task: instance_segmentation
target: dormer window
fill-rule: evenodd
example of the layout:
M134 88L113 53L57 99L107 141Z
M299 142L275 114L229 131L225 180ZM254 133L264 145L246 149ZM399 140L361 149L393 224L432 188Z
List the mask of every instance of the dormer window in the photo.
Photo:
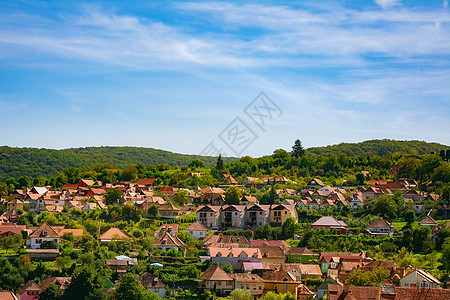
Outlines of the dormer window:
M230 258L234 257L233 256L233 254L231 253L227 256Z

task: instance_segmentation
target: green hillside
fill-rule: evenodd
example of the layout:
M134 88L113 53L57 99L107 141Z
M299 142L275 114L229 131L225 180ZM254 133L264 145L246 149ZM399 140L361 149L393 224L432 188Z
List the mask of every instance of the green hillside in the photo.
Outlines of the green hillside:
M311 155L321 155L328 156L332 154L338 155L343 153L349 156L372 156L370 155L387 156L396 152L406 154L421 155L433 152L437 154L442 150L448 150L450 147L448 146L437 143L430 143L423 141L400 141L384 139L385 140L370 140L359 143L342 143L340 144L322 147L315 147L307 149L307 153Z
M193 159L197 158L205 162L206 166L211 166L216 163L217 158L197 155L189 155L179 154L161 150L149 148L129 147L98 147L74 148L61 150L30 148L17 148L2 146L0 149L0 179L8 177L18 177L23 175L27 175L33 177L40 175L46 176L57 173L68 167L87 167L102 164L111 164L123 168L140 163L144 165L159 163L166 163L172 166L175 164L182 166L188 165ZM225 163L236 159L231 158L224 158Z

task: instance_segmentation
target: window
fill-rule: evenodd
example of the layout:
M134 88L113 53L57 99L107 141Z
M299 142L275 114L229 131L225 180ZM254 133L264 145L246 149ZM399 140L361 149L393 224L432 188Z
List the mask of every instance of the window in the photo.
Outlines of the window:
M283 284L282 286L282 290L288 290L289 288L290 287L286 284Z
M231 281L227 281L227 285L232 285L232 282Z
M47 230L43 230L42 233L43 236L47 236L48 235L48 231Z

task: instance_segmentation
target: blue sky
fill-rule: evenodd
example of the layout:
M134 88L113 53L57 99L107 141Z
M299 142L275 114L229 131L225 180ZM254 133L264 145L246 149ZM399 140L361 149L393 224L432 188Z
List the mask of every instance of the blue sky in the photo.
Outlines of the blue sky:
M100 1L0 1L0 144L19 147L60 148L111 145L141 146L168 150L181 153L200 153L211 140L228 155L235 155L218 136L237 116L259 137L239 154L257 156L269 154L276 148L290 149L295 139L301 139L305 147L378 139L423 140L450 144L450 20L447 1L275 1L232 2ZM263 131L244 112L244 108L263 91L282 111L282 115L273 116Z

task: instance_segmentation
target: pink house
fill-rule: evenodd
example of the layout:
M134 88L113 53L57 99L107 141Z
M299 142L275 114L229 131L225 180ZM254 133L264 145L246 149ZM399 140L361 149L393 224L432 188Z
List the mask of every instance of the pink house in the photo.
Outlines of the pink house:
M20 289L17 295L19 300L35 300L39 299L39 293L41 292L41 288L32 280L30 280Z

